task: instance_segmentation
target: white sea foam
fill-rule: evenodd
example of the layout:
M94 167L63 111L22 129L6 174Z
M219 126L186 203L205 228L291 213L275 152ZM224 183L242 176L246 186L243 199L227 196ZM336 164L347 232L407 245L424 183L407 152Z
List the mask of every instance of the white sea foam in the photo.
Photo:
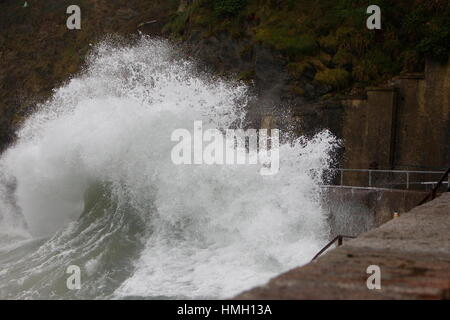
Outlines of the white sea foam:
M303 138L280 145L280 170L275 176L261 176L256 165L174 165L170 158L172 149L171 134L176 128L191 128L195 120L202 120L204 127L224 129L242 125L248 98L247 88L242 84L218 79L196 72L193 62L181 57L178 51L165 41L143 38L133 45L127 46L107 42L100 44L91 57L86 70L55 92L53 98L39 107L37 112L30 116L18 133L18 142L1 157L1 169L17 184L13 193L16 209L6 208L4 197L0 200L3 216L23 216L33 236L51 235L65 228L35 252L29 253L37 263L35 269L22 273L24 277L51 270L64 270L75 258L82 261L89 276L85 281L92 281L87 297L96 297L95 277L105 277L114 267L114 259L120 260L120 252L105 252L115 247L105 245L100 253L98 248L119 231L125 240L135 231L130 227L104 228L105 220L98 219L86 226L81 214L85 205L86 190L95 183L106 183L111 189L111 200L118 204L113 210L107 206L94 206L92 210L102 210L124 225L131 211L139 216L144 230L140 236L142 245L129 274L101 295L119 298L128 296L210 298L227 297L260 283L281 272L307 262L317 251L326 239L328 231L325 214L319 203L321 177L311 173L311 168L327 168L336 141L326 130L309 140ZM6 230L6 224L15 229L25 229L16 221L14 226L4 218L0 230ZM40 289L34 285L31 296L41 298ZM92 235L96 227L100 230L94 241ZM8 287L3 285L3 296L8 296ZM64 281L64 271L60 272L58 281ZM60 255L52 257L52 250Z

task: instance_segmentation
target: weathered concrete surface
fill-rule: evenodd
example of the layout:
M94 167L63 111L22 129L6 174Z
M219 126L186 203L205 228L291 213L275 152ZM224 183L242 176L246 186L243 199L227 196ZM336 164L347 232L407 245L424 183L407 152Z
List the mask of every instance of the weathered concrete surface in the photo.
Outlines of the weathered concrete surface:
M424 199L428 193L418 191L387 189L357 187L337 186L329 186L324 187L323 206L328 212L329 222L331 229L331 239L340 234L355 236L368 231L385 223L392 219L395 212L400 214L409 211Z
M403 169L412 167L441 169L446 167L450 160L450 146L448 142L450 131L450 62L444 65L431 61L427 61L424 74L407 74L394 78L386 88L367 89L366 96L350 97L343 99L344 114L342 118L342 137L345 147L344 158L342 167L353 168ZM344 179L345 184L358 185L363 185L364 177L349 175Z
M239 295L236 299L450 299L450 193L446 193L433 201L410 211L401 216L346 243L341 247L330 251L313 262L285 273L271 280L267 285L253 289ZM369 265L378 265L381 269L381 290L368 290L366 284L368 276L366 270Z

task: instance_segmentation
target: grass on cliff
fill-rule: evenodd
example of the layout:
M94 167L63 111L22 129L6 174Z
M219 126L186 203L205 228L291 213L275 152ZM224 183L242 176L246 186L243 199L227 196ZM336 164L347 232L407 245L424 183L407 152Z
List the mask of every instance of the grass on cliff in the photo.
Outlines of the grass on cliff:
M421 70L427 57L444 62L448 61L450 49L450 5L448 0L373 0L369 2L361 0L195 0L186 10L175 14L166 29L174 38L188 39L194 32L206 38L219 33L226 33L233 37L249 37L255 44L260 43L265 44L280 52L286 60L287 70L294 80L302 78L304 71L313 69L315 73L315 81L327 84L337 90L345 89L353 85L359 86L379 84L402 72L416 72ZM379 5L382 11L382 30L370 30L366 29L367 7L374 4Z

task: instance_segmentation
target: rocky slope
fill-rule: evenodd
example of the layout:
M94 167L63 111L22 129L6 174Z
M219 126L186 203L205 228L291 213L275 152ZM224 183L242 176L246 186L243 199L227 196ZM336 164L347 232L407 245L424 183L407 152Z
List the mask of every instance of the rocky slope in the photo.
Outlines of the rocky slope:
M450 6L447 0L427 0L373 1L369 3L381 6L382 30L367 30L366 25L368 2L359 0L322 0L318 1L300 0L187 0L164 30L173 38L181 40L191 45L193 52L212 64L221 73L233 72L243 80L254 80L263 92L287 82L290 86L284 86L285 92L276 89L278 95L314 99L325 94L352 88L360 88L381 83L402 72L423 71L424 56L447 62L450 49ZM275 64L281 72L277 73Z
M0 151L13 141L15 128L36 103L49 97L53 89L68 79L81 68L91 44L96 42L107 34L131 35L139 31L152 34L159 34L169 15L177 9L178 1L157 0L147 1L137 0L119 1L97 0L49 0L45 1L29 0L9 0L0 2ZM81 10L81 30L67 30L66 21L69 16L66 12L67 7L73 4L79 5Z

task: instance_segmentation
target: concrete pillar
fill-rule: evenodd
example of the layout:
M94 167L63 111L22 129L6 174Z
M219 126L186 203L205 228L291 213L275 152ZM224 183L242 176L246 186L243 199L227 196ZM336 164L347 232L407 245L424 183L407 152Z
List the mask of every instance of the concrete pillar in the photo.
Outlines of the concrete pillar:
M392 88L371 88L367 90L367 139L367 147L366 151L368 155L368 167L375 169L392 169L394 165L395 137L396 100L396 90Z
M423 160L424 154L422 153L423 148L420 142L424 140L422 136L428 123L423 116L425 108L425 86L424 75L420 73L414 74L407 74L394 78L393 81L398 93L397 110L395 166L399 169L412 168L409 166L420 165L425 165Z

